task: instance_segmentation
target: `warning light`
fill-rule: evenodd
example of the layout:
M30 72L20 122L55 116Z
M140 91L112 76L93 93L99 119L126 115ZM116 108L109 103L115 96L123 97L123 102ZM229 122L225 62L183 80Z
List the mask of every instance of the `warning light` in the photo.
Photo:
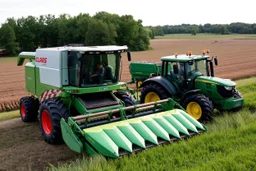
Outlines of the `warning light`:
M187 54L187 56L191 56L192 55L192 51L188 51Z
M73 90L73 93L78 93L78 90Z
M177 58L178 53L176 53L175 56Z
M205 55L205 50L202 50L202 55Z
M210 51L209 49L206 49L206 52L207 54L211 52Z

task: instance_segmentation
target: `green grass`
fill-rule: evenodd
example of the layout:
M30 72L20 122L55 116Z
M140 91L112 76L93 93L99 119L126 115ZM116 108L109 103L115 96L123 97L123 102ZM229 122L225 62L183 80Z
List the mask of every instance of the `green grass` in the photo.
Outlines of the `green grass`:
M196 170L252 170L256 169L256 157L255 159L256 145L255 143L256 139L256 120L255 113L252 115L250 111L245 108L242 112L235 114L227 114L223 116L215 118L213 123L208 126L209 132L203 135L195 137L182 141L171 144L163 145L149 149L149 150L123 157L124 158L113 160L108 160L102 157L85 157L81 159L78 159L72 163L62 165L58 167L53 166L48 170L109 170L113 171L118 170Z
M21 115L19 115L19 111L17 110L14 111L5 112L1 112L0 115L0 122L3 121L11 119L17 118Z
M0 57L0 63L9 62L16 62L17 61L17 57Z
M246 78L235 80L234 80L238 86L250 83L256 82L256 76L251 76L253 77Z
M243 97L245 100L245 107L252 108L250 109L254 108L255 110L256 104L256 82L250 82L252 83L248 82L250 83L246 83L242 85L238 85L237 87L240 92L241 92Z
M238 40L252 40L256 39L256 35L254 34L230 34L226 35L216 34L205 34L201 33L203 34L198 34L194 36L190 34L168 34L164 36L157 36L154 38L159 39L217 39L226 38L230 38Z
M59 170L63 171L70 170L109 170L113 171L118 170L193 170L197 171L200 170L256 170L256 160L255 156L256 150L256 113L255 109L256 103L256 82L254 81L246 83L244 82L238 84L238 89L243 95L245 99L244 109L236 113L224 113L221 115L214 118L213 122L207 125L208 129L208 133L185 140L171 144L163 145L135 154L128 155L120 159L113 160L98 156L99 157L88 157L86 156L71 163L58 166L52 166L47 169L52 170Z

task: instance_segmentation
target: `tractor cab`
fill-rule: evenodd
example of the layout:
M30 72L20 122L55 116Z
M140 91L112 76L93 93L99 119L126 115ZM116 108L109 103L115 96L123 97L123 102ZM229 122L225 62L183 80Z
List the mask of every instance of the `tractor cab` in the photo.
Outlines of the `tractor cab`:
M185 54L169 56L162 57L161 59L163 64L162 63L163 68L162 75L171 80L175 82L173 83L182 90L192 89L193 87L193 81L196 77L201 76L214 76L214 72L212 59L213 61L214 59L216 66L217 64L217 58L212 58L210 61L210 57L204 54L202 56L198 55L192 55L190 51L189 53Z

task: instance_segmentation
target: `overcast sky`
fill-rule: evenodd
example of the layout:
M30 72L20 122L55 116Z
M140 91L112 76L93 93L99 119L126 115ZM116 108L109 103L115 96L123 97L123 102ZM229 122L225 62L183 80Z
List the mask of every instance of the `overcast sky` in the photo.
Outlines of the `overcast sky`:
M32 15L37 17L41 15L49 14L53 14L58 17L59 14L66 13L72 16L78 15L80 13L89 13L91 16L100 11L104 11L121 15L129 14L134 16L135 20L142 19L144 26L153 25L151 26L160 25L175 25L184 23L189 24L203 24L207 23L216 24L228 24L234 22L256 23L255 13L256 15L255 5L256 1L252 0L213 0L209 1L205 0L135 0L39 0L0 0L0 23L4 23L7 18L14 17L15 19Z

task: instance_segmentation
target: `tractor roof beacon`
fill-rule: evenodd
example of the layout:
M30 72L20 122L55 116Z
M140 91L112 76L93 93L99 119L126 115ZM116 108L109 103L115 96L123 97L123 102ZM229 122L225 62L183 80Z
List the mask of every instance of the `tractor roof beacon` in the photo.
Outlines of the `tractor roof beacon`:
M71 150L81 153L86 152L91 155L97 154L101 154L107 157L115 158L154 146L166 142L170 142L192 136L207 131L206 127L187 114L176 102L171 99L165 99L151 103L139 104L134 97L134 90L127 87L126 82L120 82L121 54L127 52L128 60L131 61L131 56L127 46L93 46L89 47L65 47L43 48L37 49L36 52L21 52L18 57L17 65L22 66L26 59L29 60L25 65L25 78L26 90L34 95L20 98L20 112L21 118L24 122L35 121L38 117L42 134L44 138L48 143L53 144L60 143L64 141Z

